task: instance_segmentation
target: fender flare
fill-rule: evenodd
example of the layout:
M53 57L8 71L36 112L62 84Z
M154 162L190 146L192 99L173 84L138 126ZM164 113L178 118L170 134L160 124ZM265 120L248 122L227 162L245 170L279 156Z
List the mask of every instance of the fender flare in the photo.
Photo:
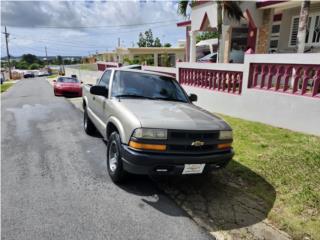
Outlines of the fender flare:
M85 96L82 98L83 100L82 106L84 110L84 102L87 107L88 105L88 101L87 96Z
M118 119L114 116L110 116L108 120L106 126L107 126L106 129L106 138L108 141L107 137L109 133L107 132L108 130L108 124L110 123L114 124L118 131L120 136L121 142L123 143L126 138L125 136L125 132L124 128L119 119Z

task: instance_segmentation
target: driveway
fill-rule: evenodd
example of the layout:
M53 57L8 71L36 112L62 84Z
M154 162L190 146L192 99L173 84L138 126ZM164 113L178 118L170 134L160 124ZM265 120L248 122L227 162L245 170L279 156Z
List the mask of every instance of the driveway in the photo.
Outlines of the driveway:
M82 129L82 113L75 108L69 101L62 97L54 97L51 85L42 77L18 82L6 93L1 96L2 114L1 118L2 164L1 172L2 188L1 196L2 226L2 239L9 239L149 239L212 239L209 235L192 221L174 202L158 189L155 183L147 177L133 177L129 183L120 187L112 183L105 171L105 154L106 146L101 138L87 136Z

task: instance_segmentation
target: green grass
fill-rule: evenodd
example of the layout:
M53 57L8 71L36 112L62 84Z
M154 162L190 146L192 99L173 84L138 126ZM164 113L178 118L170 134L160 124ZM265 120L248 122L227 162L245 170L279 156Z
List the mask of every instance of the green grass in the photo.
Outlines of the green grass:
M230 124L234 131L234 147L236 154L234 160L249 168L262 177L273 186L276 192L276 198L272 209L269 213L268 218L271 222L281 229L287 232L296 239L302 239L303 236L310 236L314 239L320 239L320 137L303 134L258 123L225 116L222 117ZM241 177L246 183L249 192L267 202L275 200L270 197L271 195L267 188L261 187L253 175L248 175L234 164L230 164L227 168L235 175Z
M2 84L1 87L1 93L6 91L15 83L10 82L6 82Z
M86 70L93 71L97 71L97 65L95 64L81 64L80 66L80 70Z
M49 79L58 77L58 75L56 74L54 74L49 76L46 78L50 78Z

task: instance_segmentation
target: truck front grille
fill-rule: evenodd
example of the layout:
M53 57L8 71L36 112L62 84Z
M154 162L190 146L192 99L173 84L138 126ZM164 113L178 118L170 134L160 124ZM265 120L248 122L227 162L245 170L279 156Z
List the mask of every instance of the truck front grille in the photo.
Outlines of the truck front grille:
M167 147L167 151L171 153L188 154L207 154L218 151L217 146L219 142L219 131L197 131L173 130L169 130L168 133ZM202 142L198 147L191 144L195 142Z

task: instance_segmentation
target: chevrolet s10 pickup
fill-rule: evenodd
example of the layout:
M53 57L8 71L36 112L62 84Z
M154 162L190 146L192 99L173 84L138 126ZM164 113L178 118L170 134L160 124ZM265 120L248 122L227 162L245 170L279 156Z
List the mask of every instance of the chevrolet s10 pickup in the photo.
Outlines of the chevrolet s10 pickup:
M83 86L84 129L87 134L92 135L97 129L107 142L106 160L107 164L107 170L111 178L117 184L124 180L127 173L152 175L161 174L169 175L200 174L225 167L232 158L234 154L232 146L232 129L224 120L196 106L192 102L197 101L197 96L193 94L188 95L175 79L168 75L147 71L116 68L106 70L98 81L96 85L87 85Z

